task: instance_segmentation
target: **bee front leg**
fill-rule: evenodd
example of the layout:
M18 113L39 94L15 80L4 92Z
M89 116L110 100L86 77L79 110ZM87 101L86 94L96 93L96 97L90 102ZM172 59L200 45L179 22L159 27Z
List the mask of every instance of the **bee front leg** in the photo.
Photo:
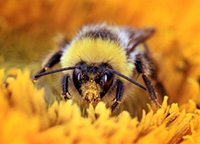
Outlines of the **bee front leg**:
M141 60L136 60L136 68L139 73L142 74L143 79L145 83L149 93L152 100L153 102L154 100L155 104L159 106L160 108L161 106L158 101L154 88L152 84L151 85L151 81L146 74L143 68Z
M60 51L55 52L48 60L44 65L42 69L37 72L32 78L32 81L35 82L37 82L35 81L39 78L34 77L37 75L45 72L50 68L51 68L59 62L63 52L61 51L63 50L58 50Z
M68 74L63 77L62 86L62 95L64 98L66 100L70 99L71 94L68 92L68 85L69 79L69 75Z
M111 106L112 112L114 111L117 106L121 101L123 93L123 85L122 81L118 80L117 80L116 84L117 82L117 89L115 101L113 105Z

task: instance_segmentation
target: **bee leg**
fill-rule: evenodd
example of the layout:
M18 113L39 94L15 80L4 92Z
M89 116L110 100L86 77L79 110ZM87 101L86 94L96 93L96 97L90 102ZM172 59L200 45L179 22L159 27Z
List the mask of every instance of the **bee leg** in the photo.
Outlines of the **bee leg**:
M117 106L121 101L121 99L123 92L123 86L122 81L118 80L117 80L116 84L117 82L117 89L115 101L113 105L111 106L112 112L114 111Z
M42 69L38 71L32 78L32 81L35 82L36 82L37 78L35 78L35 75L37 75L45 72L50 68L51 68L59 62L62 55L62 50L58 50L60 51L55 52L49 59L45 64Z
M62 95L66 101L67 100L70 99L71 94L68 92L68 87L69 75L68 74L63 77L62 86Z
M149 93L152 100L153 102L154 100L155 104L159 106L160 108L161 106L158 101L157 98L153 85L152 86L151 81L145 73L145 71L143 69L142 64L140 60L136 60L136 68L139 73L142 74L143 79L145 83Z

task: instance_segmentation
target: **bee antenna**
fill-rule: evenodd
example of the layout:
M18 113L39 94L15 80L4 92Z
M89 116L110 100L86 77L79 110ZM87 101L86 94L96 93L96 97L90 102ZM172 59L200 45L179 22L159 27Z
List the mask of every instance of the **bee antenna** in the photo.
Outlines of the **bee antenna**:
M68 67L54 70L42 73L36 74L37 75L33 76L32 81L34 81L38 79L43 76L50 74L59 72L68 70L72 70L78 68L79 69L81 68L76 66L74 67Z
M146 90L146 88L140 84L133 80L122 74L118 72L113 70L114 69L109 69L110 71L125 79L136 85L145 90Z

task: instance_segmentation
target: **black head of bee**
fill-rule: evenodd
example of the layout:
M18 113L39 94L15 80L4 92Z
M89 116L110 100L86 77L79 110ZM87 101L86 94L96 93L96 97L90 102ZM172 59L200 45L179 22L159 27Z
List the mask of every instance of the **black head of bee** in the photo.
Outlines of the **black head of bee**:
M95 103L93 102L98 102L108 91L113 83L114 75L109 69L111 69L111 67L106 64L95 65L87 65L87 64L83 62L77 65L78 68L74 69L73 74L73 81L74 85L78 91L81 96L82 96L83 100L90 103L90 102Z
M87 64L83 62L75 66L63 68L42 73L40 72L33 77L33 81L37 80L38 79L43 76L54 73L60 72L62 71L73 70L72 76L68 74L64 76L63 81L63 91L62 95L63 95L65 99L69 99L68 95L71 95L68 90L68 83L70 76L72 79L75 87L81 96L83 102L88 104L89 103L96 104L101 100L111 87L114 80L115 75L117 75L123 78L140 87L145 90L146 90L146 88L133 80L118 72L112 69L112 67L104 63L105 64L96 65L98 64L87 65ZM120 89L119 87L122 87L122 83L118 81L117 94L116 93L117 100L119 99Z

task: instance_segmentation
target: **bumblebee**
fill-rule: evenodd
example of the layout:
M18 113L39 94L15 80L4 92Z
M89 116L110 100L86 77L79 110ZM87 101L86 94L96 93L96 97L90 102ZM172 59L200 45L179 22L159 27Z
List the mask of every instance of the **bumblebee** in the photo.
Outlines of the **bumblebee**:
M121 27L104 24L100 24L98 25L88 25L84 26L71 42L67 42L56 52L48 60L40 71L33 76L33 82L45 75L46 75L63 71L64 75L62 79L62 94L65 100L72 98L73 100L78 101L83 104L91 104L95 106L100 100L111 106L110 107L113 112L121 102L128 101L128 97L134 97L135 86L140 89L147 90L153 102L159 105L155 90L151 81L153 64L152 63L148 49L144 42L154 33L154 28L140 29L136 29L128 27ZM60 62L62 67L62 68L50 71L46 71ZM143 80L144 86L136 81L139 74Z

